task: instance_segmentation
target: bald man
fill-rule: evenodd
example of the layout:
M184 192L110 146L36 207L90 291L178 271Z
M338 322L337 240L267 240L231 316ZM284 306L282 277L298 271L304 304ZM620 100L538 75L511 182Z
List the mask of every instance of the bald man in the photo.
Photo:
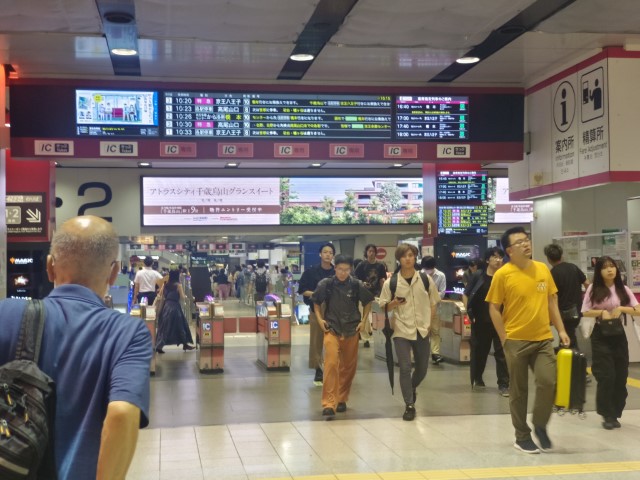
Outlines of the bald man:
M119 270L118 253L118 237L109 223L96 216L82 216L65 221L54 235L46 265L48 276L56 288L43 300L46 315L39 367L56 382L55 436L54 441L56 466L59 480L84 479L124 479L134 453L139 429L148 425L149 399L149 370L152 353L151 335L143 322L106 307L102 299L115 280ZM10 361L15 355L19 328L26 301L14 299L0 301L0 365Z

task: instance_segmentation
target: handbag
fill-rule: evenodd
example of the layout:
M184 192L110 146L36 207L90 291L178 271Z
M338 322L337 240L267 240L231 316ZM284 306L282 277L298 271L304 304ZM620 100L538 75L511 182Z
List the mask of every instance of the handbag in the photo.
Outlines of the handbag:
M604 320L601 318L596 318L596 324L599 326L600 332L603 336L608 336L606 337L624 335L625 333L624 325L626 325L626 315L622 314L620 317L608 320Z

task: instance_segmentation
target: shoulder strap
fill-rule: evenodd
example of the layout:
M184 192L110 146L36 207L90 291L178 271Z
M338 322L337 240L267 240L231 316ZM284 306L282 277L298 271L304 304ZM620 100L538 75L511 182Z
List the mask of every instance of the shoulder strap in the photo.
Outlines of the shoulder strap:
M390 285L391 299L393 300L397 288L398 278L398 274L396 271L391 277L390 281Z
M472 280L475 279L472 290L470 291L469 298L473 297L478 291L482 286L484 283L484 272L480 272L480 274L473 277L472 276Z
M428 276L428 275L421 271L420 270L419 274L422 280L424 288L428 296L429 296L429 284L430 280Z
M44 327L45 316L44 307L42 300L33 299L27 303L23 314L16 352L16 359L30 360L37 363L39 357Z

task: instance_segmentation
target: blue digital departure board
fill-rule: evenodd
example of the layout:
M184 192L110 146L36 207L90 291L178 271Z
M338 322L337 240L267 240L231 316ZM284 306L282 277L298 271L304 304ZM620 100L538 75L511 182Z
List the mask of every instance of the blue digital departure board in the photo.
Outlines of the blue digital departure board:
M488 234L488 207L480 205L474 206L465 205L455 206L449 205L443 206L438 206L438 234L464 234L468 235L475 234Z
M164 93L164 111L162 116L165 137L200 138L218 138L323 139L392 139L392 97L388 95L362 95L266 93L243 93L168 91Z
M469 140L469 96L423 95L410 96L400 95L396 97L395 136L398 140L420 139L429 140Z
M486 171L440 171L437 176L436 182L437 198L437 202L476 202L478 203L486 201L488 197L488 175Z

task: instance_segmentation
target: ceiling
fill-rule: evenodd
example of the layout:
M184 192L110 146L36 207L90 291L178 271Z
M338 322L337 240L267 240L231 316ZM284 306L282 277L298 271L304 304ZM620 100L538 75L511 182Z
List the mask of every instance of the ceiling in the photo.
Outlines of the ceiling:
M0 5L0 63L11 65L19 78L138 79L146 81L308 85L479 86L502 86L526 88L592 55L607 45L640 50L640 0L217 0L1 0ZM106 42L128 35L102 19L107 11L131 12L133 20L128 26L139 49L138 70L122 69L111 56ZM307 46L317 51L317 57L311 64L291 67L290 54ZM489 56L473 67L456 67L455 59L477 51ZM266 167L287 168L286 164L273 164ZM252 168L251 162L244 162L240 168ZM299 80L278 80L294 77L298 71ZM346 168L363 168L356 162ZM419 164L409 164L405 168L419 168ZM208 166L199 162L195 167Z

